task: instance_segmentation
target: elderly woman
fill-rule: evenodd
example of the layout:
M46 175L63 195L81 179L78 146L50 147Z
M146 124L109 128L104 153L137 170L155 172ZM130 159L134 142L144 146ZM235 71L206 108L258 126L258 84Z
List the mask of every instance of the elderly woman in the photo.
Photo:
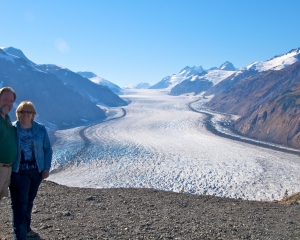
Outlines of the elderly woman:
M33 206L33 202L37 194L38 189L43 179L48 178L52 157L52 150L47 132L44 126L34 121L34 118L37 114L34 106L32 102L21 102L16 111L17 121L12 124L17 128L18 152L17 158L12 167L12 171L10 188L13 217L13 221L14 235L15 239L20 240L27 239L27 237L36 237L39 235L33 231L30 226L31 222L31 214Z

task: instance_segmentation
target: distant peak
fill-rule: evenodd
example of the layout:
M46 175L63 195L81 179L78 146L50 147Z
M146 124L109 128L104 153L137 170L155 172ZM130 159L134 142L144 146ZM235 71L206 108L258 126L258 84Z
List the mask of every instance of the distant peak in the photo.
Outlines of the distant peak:
M29 60L24 54L21 50L13 47L6 47L2 48L5 52L11 55L13 55L17 57L19 57L24 59Z
M131 84L124 87L126 89L148 89L151 85L151 84L143 82L141 82L137 84Z
M203 70L202 66L200 65L199 67L195 66L192 67L188 66L184 67L180 72L180 73L185 72L202 72Z
M222 64L219 68L221 70L231 71L235 71L236 69L232 63L228 61L226 61L226 62Z
M20 58L25 60L29 66L34 67L36 64L27 58L21 50L13 47L6 47L2 48L2 49L5 53L14 57Z

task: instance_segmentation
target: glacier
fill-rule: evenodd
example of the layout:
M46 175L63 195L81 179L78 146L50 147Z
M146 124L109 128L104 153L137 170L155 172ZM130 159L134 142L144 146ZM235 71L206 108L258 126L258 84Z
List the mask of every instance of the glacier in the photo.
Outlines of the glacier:
M151 89L126 89L122 97L132 100L130 105L118 108L106 109L108 117L106 121L64 130L56 130L53 142L53 162L49 180L68 186L92 188L152 188L162 190L195 194L203 194L249 200L277 200L282 198L286 192L290 194L300 191L300 161L299 154L288 153L222 137L214 134L207 130L205 123L207 117L203 113L190 110L190 105L195 108L203 106L199 102L208 100L197 96L169 96L166 91ZM217 114L218 119L222 114Z

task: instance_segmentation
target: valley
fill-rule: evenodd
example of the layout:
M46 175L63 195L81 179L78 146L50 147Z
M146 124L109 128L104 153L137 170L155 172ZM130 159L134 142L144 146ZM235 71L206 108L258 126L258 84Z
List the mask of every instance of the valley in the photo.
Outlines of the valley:
M165 92L156 90L128 90L123 97L132 101L128 106L113 109L116 119L89 126L56 131L55 136L53 169L49 180L62 184L70 186L100 188L127 188L131 187L160 189L169 191L211 195L254 200L268 200L281 199L287 190L289 194L300 191L299 182L300 160L298 155L286 153L218 136L207 130L205 126L206 115L190 110L189 104L196 101L199 97L191 96L169 96ZM88 145L80 136L80 130L88 140ZM126 111L126 115L122 117L124 113L122 108Z

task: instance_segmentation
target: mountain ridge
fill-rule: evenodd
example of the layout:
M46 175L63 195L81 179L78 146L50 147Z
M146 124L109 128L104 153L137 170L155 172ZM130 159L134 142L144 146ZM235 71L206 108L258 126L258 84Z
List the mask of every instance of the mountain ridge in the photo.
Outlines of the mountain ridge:
M88 121L96 121L104 120L106 116L104 111L88 98L84 96L79 92L75 90L72 86L65 83L55 75L51 73L44 72L38 68L36 64L31 61L24 55L22 51L18 49L12 54L5 52L5 47L0 50L0 80L1 86L10 86L17 92L17 99L14 105L15 108L20 101L31 101L35 104L38 114L37 120L44 124L50 128L65 128L74 126L84 124ZM11 110L10 115L13 121L15 118L15 114ZM9 48L8 51L12 52L13 48ZM75 106L76 111L73 110Z
M36 66L37 68L41 70L55 75L65 83L71 86L78 92L94 103L103 105L111 107L124 106L128 104L117 95L110 90L110 89L105 86L97 84L82 76L66 68L60 67L56 65L50 64L41 64Z
M113 92L118 95L123 94L123 92L121 88L117 85L105 79L100 77L94 73L89 71L85 71L81 72L77 72L77 74L81 75L81 76L86 78L93 82L93 83L104 86L108 88Z
M243 79L214 96L207 104L211 109L232 114L236 114L242 116L231 125L234 129L243 135L261 140L280 144L296 148L300 148L300 121L299 117L300 109L300 60L295 63L280 70L270 70L261 72L255 75L249 76Z

